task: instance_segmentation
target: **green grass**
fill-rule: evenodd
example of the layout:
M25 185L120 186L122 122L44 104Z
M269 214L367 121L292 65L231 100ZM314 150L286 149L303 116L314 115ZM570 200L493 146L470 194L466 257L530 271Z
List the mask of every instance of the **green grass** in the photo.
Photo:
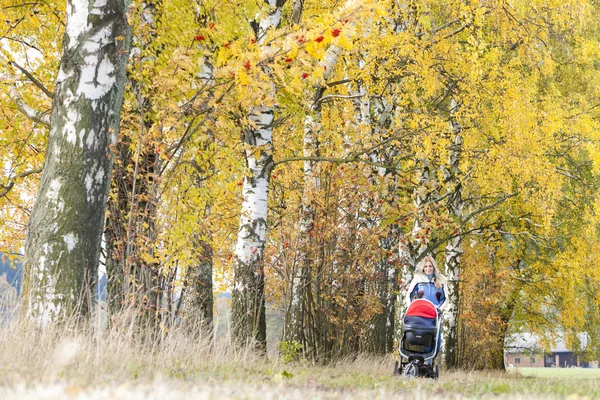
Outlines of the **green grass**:
M509 368L509 373L519 374L526 377L547 378L575 378L580 379L591 378L600 379L600 368Z

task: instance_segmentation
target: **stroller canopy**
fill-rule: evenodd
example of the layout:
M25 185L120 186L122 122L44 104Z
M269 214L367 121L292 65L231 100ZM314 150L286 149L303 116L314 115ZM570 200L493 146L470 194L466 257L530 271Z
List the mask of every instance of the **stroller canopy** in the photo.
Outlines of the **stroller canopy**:
M418 317L432 318L433 319L437 318L437 312L436 308L433 303L427 300L421 299L417 299L412 302L409 306L405 316Z

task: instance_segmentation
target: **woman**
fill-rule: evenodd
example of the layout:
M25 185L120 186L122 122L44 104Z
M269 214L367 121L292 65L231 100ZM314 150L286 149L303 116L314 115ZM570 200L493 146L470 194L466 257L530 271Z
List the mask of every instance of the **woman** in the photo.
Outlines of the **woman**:
M428 255L420 262L416 268L414 277L409 287L406 304L408 304L417 299L425 299L430 301L439 309L438 318L441 318L443 310L447 304L445 291L446 279L439 271L435 260L432 256ZM436 340L437 353L439 353L441 345L441 329L439 329ZM433 358L426 363L433 364Z
M437 307L442 310L446 304L446 296L445 291L446 279L439 271L435 260L432 256L428 255L420 262L416 268L414 277L409 287L407 295L407 300L406 304L410 304L413 300L422 298L431 301Z

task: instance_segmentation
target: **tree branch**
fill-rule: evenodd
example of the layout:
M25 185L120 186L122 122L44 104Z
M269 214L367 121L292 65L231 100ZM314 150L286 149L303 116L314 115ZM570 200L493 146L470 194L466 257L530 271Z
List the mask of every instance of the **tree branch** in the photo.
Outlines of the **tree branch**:
M429 254L436 249L441 245L448 242L448 241L457 237L465 236L471 233L484 230L501 223L502 219L488 223L484 225L480 225L465 231L461 231L457 233L450 234L444 237L433 242L428 243L426 246L425 251L421 252L421 257L415 261L419 262L425 255Z
M26 171L22 173L18 174L11 179L6 186L2 186L3 188L2 192L0 192L0 198L1 198L7 195L14 186L15 184L15 180L18 179L24 178L30 175L43 172L42 171L42 169L36 169L34 170Z
M497 206L508 199L514 197L518 194L518 192L514 192L512 193L501 197L501 198L494 202L473 212L463 219L461 224L464 226L469 220L476 216Z
M13 66L20 70L23 74L27 76L28 79L44 92L48 98L52 99L53 98L53 94L38 80L28 71L24 68L15 62L13 61L9 61L9 65Z
M357 152L351 153L346 157L342 158L330 157L305 157L301 156L285 158L274 162L274 167L280 164L296 161L310 161L338 163L347 163L356 162L377 167L385 168L391 170L402 170L396 167L366 160L360 158L361 155L367 154L378 148L383 146L394 140L401 140L407 137L412 131L403 135L398 135L392 136L366 149L361 150ZM417 130L417 132L424 129L424 128Z
M14 85L12 85L9 91L9 94L12 100L19 110L31 120L37 123L41 123L50 128L50 116L48 112L44 112L36 110L27 104L23 99L20 93Z
M363 97L363 95L339 95L334 94L330 95L324 96L318 99L313 106L317 106L322 103L328 100L335 99L351 99Z
M335 82L326 83L326 86L331 87L339 85L348 83L353 81L353 79L341 79L343 80L333 81Z
M291 157L279 160L273 163L273 167L277 166L277 165L295 161L309 161L324 162L328 162L336 164L348 163L352 163L354 162L372 166L382 168L389 170L401 170L400 168L393 166L370 161L368 160L361 159L357 157L338 158L332 157L304 157L301 156L297 157Z

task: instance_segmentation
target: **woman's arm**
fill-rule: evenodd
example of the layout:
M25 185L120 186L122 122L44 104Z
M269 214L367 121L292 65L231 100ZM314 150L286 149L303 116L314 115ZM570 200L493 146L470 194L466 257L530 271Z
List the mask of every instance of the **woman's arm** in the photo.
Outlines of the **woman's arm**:
M443 313L447 307L448 303L448 299L446 290L446 286L445 284L441 286L441 290L440 291L443 297L443 299L442 297L443 302L439 307L439 308Z
M411 296L415 290L419 282L419 280L417 276L415 276L412 280L409 286L405 296L405 303L407 306L411 303L413 299L412 300Z

